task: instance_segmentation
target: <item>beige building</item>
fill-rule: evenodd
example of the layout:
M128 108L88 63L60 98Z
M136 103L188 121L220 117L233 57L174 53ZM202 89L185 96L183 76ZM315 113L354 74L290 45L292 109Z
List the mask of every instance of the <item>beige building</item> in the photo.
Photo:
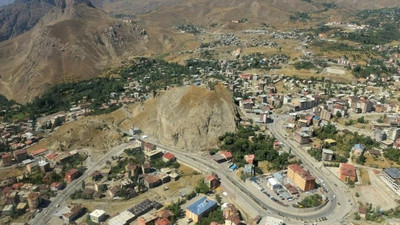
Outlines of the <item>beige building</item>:
M308 191L314 189L315 185L315 177L310 174L297 164L292 164L288 166L287 177L293 181L302 191Z

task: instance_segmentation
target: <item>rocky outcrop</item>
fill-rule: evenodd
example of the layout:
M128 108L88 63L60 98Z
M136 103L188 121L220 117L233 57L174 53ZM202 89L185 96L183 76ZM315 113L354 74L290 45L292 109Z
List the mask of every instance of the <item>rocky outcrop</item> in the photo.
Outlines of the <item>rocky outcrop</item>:
M136 108L133 113L132 125L140 127L145 133L158 138L159 142L162 144L186 150L203 150L217 146L218 138L226 132L234 132L240 120L239 110L234 103L230 91L221 85L217 85L216 90L210 90L200 87L189 86L171 89L157 97Z

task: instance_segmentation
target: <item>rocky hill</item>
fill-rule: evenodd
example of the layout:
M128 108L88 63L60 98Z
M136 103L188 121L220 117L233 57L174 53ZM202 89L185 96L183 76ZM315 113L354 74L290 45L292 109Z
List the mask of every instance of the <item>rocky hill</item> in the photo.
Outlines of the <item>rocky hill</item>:
M56 6L47 13L35 26L32 30L9 40L0 43L0 94L23 103L32 100L35 96L39 95L53 84L66 81L87 79L97 75L103 70L115 63L133 54L143 54L142 47L147 37L144 30L132 22L113 19L103 12L93 7L90 2L83 0L58 0Z
M53 8L56 6L56 0L18 0L13 3L0 8L0 41L4 41L23 33L33 28L39 20ZM1 4L7 4L8 2L2 0Z
M218 85L214 91L201 87L188 86L170 89L156 98L150 100L144 104L136 107L133 111L133 118L130 120L125 120L121 126L127 128L133 126L140 127L145 133L158 138L158 141L162 144L186 150L200 150L215 147L220 136L227 132L234 132L240 120L240 114L238 108L234 103L231 93L223 85Z

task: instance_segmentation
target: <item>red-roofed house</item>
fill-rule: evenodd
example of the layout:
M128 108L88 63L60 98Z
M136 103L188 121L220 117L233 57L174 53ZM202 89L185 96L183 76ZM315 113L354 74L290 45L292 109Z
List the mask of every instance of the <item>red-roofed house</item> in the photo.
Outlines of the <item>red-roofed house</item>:
M20 188L25 184L23 183L16 183L12 185L13 188L18 190L22 189Z
M36 156L41 155L48 151L47 149L44 148L36 150L31 153L32 156Z
M2 156L3 166L10 166L12 163L12 157L11 153L7 153L3 155Z
M158 218L157 220L156 218L155 224L158 225L172 225L171 221L169 219L165 218Z
M232 159L232 153L228 151L220 151L219 154L223 157L224 157L226 161L227 159L227 161Z
M143 142L143 148L145 151L149 151L156 150L157 146L151 143L145 142Z
M163 155L162 160L165 162L170 162L175 160L175 155L169 152L167 152Z
M70 169L67 173L66 171L65 178L66 182L69 183L76 179L79 175L79 171L78 170L73 168L74 169Z
M209 188L213 189L218 187L220 184L220 182L217 176L218 175L213 174L209 174L205 176L205 181Z
M60 182L53 182L50 187L52 191L62 190L64 188L64 184Z
M354 165L349 164L345 163L341 163L340 166L340 179L343 181L348 182L350 181L355 182L357 178L356 170L354 166Z
M50 160L55 160L58 155L57 153L53 153L46 155L46 159L47 158Z

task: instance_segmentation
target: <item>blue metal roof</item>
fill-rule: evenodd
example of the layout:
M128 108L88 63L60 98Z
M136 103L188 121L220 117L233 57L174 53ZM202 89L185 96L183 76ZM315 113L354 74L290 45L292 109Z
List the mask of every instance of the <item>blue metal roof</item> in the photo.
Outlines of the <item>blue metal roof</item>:
M400 170L396 168L387 168L383 170L385 171L384 172L389 175L392 179L399 179L400 177Z
M354 147L354 149L358 149L365 150L365 146L361 144L355 144Z
M214 201L207 198L207 196L204 196L197 201L191 205L187 207L188 210L197 215L201 215L202 214L208 210L216 206L217 204L218 203Z
M275 172L273 175L274 178L278 180L282 180L283 178L282 174L278 172Z

